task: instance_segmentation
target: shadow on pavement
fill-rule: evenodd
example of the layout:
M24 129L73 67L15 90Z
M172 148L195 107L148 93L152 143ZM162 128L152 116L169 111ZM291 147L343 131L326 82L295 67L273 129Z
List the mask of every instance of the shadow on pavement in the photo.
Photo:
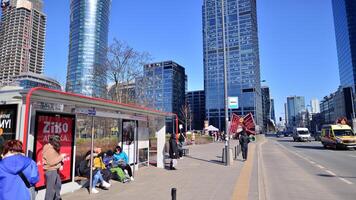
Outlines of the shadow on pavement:
M194 157L190 156L185 156L188 158L201 161L215 164L224 165L221 160L208 160Z
M308 149L323 150L327 150L322 146L294 146L292 147L304 149Z

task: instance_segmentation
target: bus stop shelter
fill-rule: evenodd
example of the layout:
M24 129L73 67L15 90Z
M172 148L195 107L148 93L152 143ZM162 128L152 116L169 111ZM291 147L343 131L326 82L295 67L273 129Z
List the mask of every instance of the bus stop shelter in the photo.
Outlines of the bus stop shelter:
M112 150L115 146L120 145L127 154L129 158L129 163L135 171L144 166L148 166L151 161L150 154L150 150L152 147L157 154L155 160L156 166L160 168L164 168L164 151L166 131L165 123L167 117L175 118L173 125L174 131L178 132L178 122L177 115L146 108L142 106L129 104L124 104L103 99L90 97L44 88L34 88L30 90L12 89L0 91L0 126L8 125L10 126L3 127L5 139L17 139L22 141L26 155L33 158L37 163L41 177L39 182L35 187L43 193L45 184L44 175L42 164L42 148L48 141L49 135L58 134L61 136L61 153L66 154L63 166L60 171L63 185L62 190L63 193L70 192L80 188L79 184L75 182L76 170L80 161L84 159L84 155L94 147L100 147L103 151Z

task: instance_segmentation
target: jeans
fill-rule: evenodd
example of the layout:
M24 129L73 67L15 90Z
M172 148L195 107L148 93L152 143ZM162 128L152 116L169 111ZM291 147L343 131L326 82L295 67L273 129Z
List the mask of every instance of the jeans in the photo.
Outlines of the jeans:
M102 183L104 180L100 171L101 170L96 170L98 171L94 174L93 179L93 183L92 188L95 188L98 183Z
M59 175L57 170L50 170L52 171L47 171L45 172L46 182L46 187L45 200L57 200L61 199L60 193L61 189L61 179Z

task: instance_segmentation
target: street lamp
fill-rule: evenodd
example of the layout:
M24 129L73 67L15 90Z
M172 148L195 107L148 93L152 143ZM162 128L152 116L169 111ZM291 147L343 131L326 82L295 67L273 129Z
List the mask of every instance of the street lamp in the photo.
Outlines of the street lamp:
M227 54L226 49L225 30L225 7L224 0L221 0L222 20L222 30L223 44L224 64L224 68L223 66L224 72L224 98L225 106L224 104L225 110L225 129L226 139L225 146L226 166L228 166L231 164L230 157L230 135L228 131L228 123L229 119L228 112L228 100L227 77L227 57L226 59Z

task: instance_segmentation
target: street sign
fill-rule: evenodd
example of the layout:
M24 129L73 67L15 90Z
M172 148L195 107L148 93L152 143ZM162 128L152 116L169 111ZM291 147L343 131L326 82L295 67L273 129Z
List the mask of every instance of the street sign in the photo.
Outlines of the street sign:
M228 97L228 108L231 109L237 109L239 108L238 101L238 97Z
M75 111L76 113L81 114L85 114L91 116L96 116L96 109L94 108L76 108Z

